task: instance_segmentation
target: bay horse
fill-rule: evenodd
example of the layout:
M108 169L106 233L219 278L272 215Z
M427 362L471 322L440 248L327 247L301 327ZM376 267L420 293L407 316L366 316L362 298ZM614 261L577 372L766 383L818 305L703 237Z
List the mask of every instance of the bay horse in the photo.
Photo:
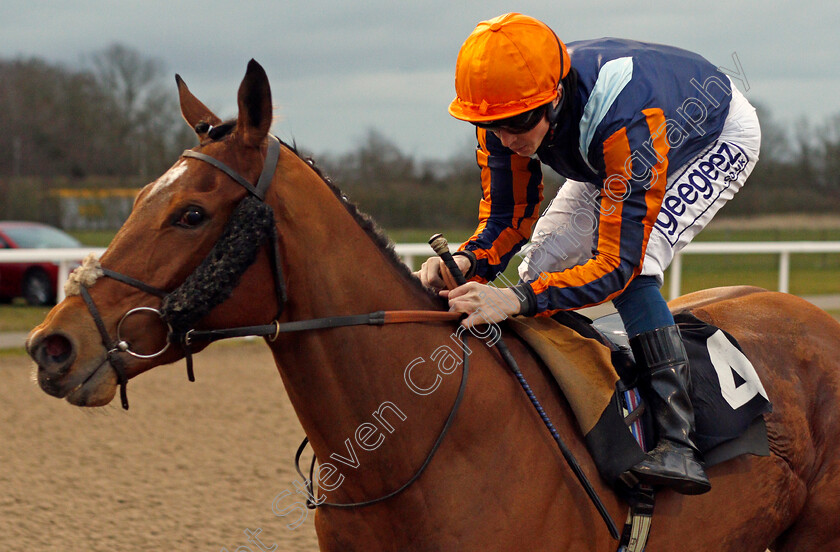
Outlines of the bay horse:
M109 404L120 384L154 367L181 359L186 349L166 346L171 333L157 317L165 294L180 287L213 250L240 204L255 192L233 181L239 174L246 184L265 181L264 201L272 210L277 240L264 239L232 290L197 321L198 330L271 325L282 306L279 324L385 310L446 311L443 301L420 286L371 224L324 178L291 148L281 144L275 169L260 179L271 148L272 101L265 71L252 59L238 92L238 118L226 123L218 118L177 79L183 117L197 133L203 158L186 155L138 194L132 213L100 260L106 273L60 303L30 335L26 347L36 362L39 385L48 393L82 407ZM775 410L766 416L771 455L739 457L709 469L712 491L700 497L660 491L647 550L817 552L840 548L840 325L823 311L796 297L752 288L728 288L687 295L672 304L722 328L737 338L756 368ZM317 509L315 526L322 551L450 551L454 550L613 551L617 548L525 396L493 347L472 336L463 347L471 370L457 414L424 472L399 495L366 507ZM332 469L318 471L330 502L361 503L404 486L430 452L459 394L464 370L461 357L434 358L444 344L457 352L456 321L436 320L374 326L345 326L277 334L266 339L291 402L318 458ZM504 331L510 349L559 432L582 465L615 521L626 518L627 506L598 476L567 403L540 364L517 337ZM207 344L195 339L189 352L197 352ZM221 257L246 249L240 242ZM136 357L130 351L158 352ZM112 349L107 337L119 336Z

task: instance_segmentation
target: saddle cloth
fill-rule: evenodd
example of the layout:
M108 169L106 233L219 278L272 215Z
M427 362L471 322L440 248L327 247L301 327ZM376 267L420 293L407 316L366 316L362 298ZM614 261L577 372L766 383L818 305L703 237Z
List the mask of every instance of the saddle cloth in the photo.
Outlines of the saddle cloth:
M553 376L570 405L588 448L603 478L614 485L621 474L644 458L644 452L656 444L654 425L635 386L634 359L614 319L594 326L610 330L605 332L595 329L584 316L560 316L562 324L553 318L509 318L509 326L540 358ZM690 360L691 375L690 394L695 411L696 431L694 437L708 467L743 454L770 455L762 414L771 411L771 405L753 367L731 335L686 313L675 316Z

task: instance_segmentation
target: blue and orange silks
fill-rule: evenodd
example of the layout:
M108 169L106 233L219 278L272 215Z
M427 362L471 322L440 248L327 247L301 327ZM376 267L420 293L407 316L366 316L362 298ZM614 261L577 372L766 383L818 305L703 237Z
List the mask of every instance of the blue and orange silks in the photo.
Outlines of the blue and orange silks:
M581 215L581 225L588 219L596 228L592 256L587 262L558 272L546 266L535 280L515 286L519 292L528 295L529 314L549 315L558 310L576 309L605 302L619 295L641 270L648 239L661 209L668 176L717 139L728 113L732 85L725 75L702 57L677 48L617 39L601 39L567 44L578 80L576 90L568 90L567 104L553 133L548 135L536 153L539 160L521 157L504 147L495 135L478 128L477 161L481 169L483 194L476 233L460 248L474 253L476 260L475 280L483 282L496 278L532 234L542 196L541 161L566 178L592 183L591 210Z

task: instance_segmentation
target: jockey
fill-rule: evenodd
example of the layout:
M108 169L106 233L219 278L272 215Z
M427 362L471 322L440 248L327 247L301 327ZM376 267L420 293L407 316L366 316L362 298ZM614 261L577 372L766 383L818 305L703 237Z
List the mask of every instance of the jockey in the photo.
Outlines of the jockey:
M453 310L468 314L465 325L497 322L511 315L544 316L612 301L625 324L640 371L639 384L653 410L659 437L658 445L630 470L635 478L650 485L667 485L684 494L701 494L711 488L693 438L694 414L688 397L689 365L674 319L660 292L664 272L673 258L742 186L759 158L760 130L754 109L723 72L698 55L674 47L608 38L564 44L546 24L515 12L479 24L463 45L457 58L455 84L457 96L448 108L451 115L476 126L483 193L477 229L454 256L469 282L443 294ZM426 286L451 289L452 278L438 257L428 259L417 274ZM518 285L502 288L485 285L499 275L528 239ZM542 197L542 163L567 179L541 217L538 210Z

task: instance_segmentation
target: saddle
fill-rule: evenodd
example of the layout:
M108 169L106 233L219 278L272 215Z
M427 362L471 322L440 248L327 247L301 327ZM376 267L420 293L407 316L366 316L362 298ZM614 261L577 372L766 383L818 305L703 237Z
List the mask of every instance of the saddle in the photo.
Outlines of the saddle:
M611 484L618 486L620 475L643 459L644 453L656 445L656 436L650 413L645 410L644 399L637 390L635 362L624 327L617 313L593 321L577 313L562 311L551 318L532 318L518 317L509 319L509 326L541 359L553 376L570 405L601 476ZM769 448L763 414L773 409L753 367L734 338L730 334L687 313L674 315L690 359L691 377L689 392L695 412L695 442L703 455L707 467L744 454L769 456Z

